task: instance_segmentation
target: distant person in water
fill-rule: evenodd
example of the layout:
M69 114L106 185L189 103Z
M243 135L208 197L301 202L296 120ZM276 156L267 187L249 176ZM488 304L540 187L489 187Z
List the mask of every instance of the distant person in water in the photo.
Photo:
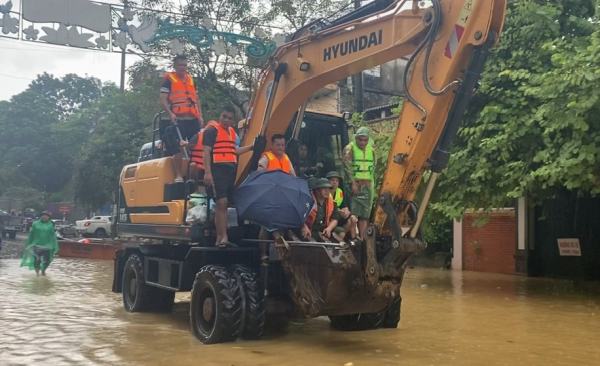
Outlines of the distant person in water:
M40 219L32 224L28 239L25 245L21 267L28 266L30 270L34 269L38 277L40 273L44 276L47 269L52 262L55 255L58 252L59 248L54 225L51 220L51 213L48 211L43 211L40 216Z

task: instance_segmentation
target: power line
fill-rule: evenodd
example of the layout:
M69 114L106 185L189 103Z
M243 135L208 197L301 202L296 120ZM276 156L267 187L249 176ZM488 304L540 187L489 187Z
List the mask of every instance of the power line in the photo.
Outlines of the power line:
M34 79L28 78L16 76L11 75L7 74L1 74L0 72L0 76L8 77L18 79L28 80L31 81L36 80Z
M351 0L349 3L344 6L331 14L327 15L325 19L331 19L332 17L337 15L349 8L350 6L354 5L354 2Z
M183 13L166 10L158 10L138 5L130 5L129 7L132 9L138 10L155 13L165 14L194 19L205 19L203 18L221 22L225 20L217 18L209 17L199 17L195 16L187 15ZM265 24L256 24L257 27L267 27L269 28L285 30L285 27L281 27ZM112 7L122 8L123 6L116 5L112 4L108 4ZM107 5L108 3L97 2L95 3Z

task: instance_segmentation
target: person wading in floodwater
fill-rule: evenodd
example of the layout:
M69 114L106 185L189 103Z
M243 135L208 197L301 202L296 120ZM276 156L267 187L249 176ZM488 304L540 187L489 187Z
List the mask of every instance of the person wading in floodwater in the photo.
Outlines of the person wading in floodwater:
M45 272L52 261L59 248L54 225L51 220L51 213L48 211L43 211L40 216L39 220L33 223L25 247L21 267L28 266L30 270L34 269L38 277L41 269L42 276L45 276Z

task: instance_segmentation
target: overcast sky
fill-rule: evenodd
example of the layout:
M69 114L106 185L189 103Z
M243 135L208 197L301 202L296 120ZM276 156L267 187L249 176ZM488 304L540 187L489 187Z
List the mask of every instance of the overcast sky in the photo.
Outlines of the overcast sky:
M104 81L112 81L119 85L120 81L120 71L121 57L119 53L115 53L87 50L82 50L65 46L56 46L47 44L13 40L5 38L0 38L0 91L0 100L7 100L14 95L24 91L30 82L35 79L37 75L47 72L58 78L68 73L74 73L82 76L86 75L96 77ZM129 66L139 59L138 56L129 54L127 58L127 65Z
M92 76L105 81L112 81L119 85L120 81L121 54L117 52L107 52L95 50L87 50L66 46L61 46L38 42L23 41L10 38L0 37L0 100L8 100L14 95L24 91L32 80L44 72L52 74L56 77L61 77L69 73L74 73L80 76ZM139 59L139 55L127 54L126 67L130 66ZM13 2L13 11L18 11L21 1L17 0ZM120 0L102 0L103 3L119 4ZM0 4L4 4L7 0L0 0ZM363 1L364 5L371 1Z
M77 49L73 47L53 45L39 42L22 41L0 36L0 100L7 100L26 89L29 83L36 78L38 74L45 72L52 74L56 77L61 77L71 72L81 76L86 75L96 77L104 81L112 81L119 85L120 77L121 57L120 53L113 53L101 51ZM135 61L139 60L139 56L128 54L126 66L132 65ZM13 10L18 11L21 0L13 1ZM119 0L105 0L101 2L119 4ZM0 4L4 4L6 0L0 0Z

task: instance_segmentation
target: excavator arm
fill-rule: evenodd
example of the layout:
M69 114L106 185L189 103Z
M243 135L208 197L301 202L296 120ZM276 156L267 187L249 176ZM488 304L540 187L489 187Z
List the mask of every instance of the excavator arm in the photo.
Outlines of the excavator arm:
M406 99L391 148L373 222L369 230L372 237L383 235L390 238L391 246L399 247L403 245L399 223L408 212L414 214L414 224L408 236L415 237L435 179L448 162L450 145L455 135L474 88L481 74L489 50L498 42L506 11L506 0L432 0L433 7L420 8L417 1L395 1L388 7L373 13L360 13L362 17L341 23L335 22L320 30L311 29L307 35L280 46L260 75L256 90L251 101L243 145L255 144L254 155L241 156L237 180L238 185L255 168L258 157L267 146L266 137L278 133L285 133L295 113L301 114L306 100L320 88L354 74L402 57L409 58L404 77ZM411 202L426 168L433 171L421 210Z

